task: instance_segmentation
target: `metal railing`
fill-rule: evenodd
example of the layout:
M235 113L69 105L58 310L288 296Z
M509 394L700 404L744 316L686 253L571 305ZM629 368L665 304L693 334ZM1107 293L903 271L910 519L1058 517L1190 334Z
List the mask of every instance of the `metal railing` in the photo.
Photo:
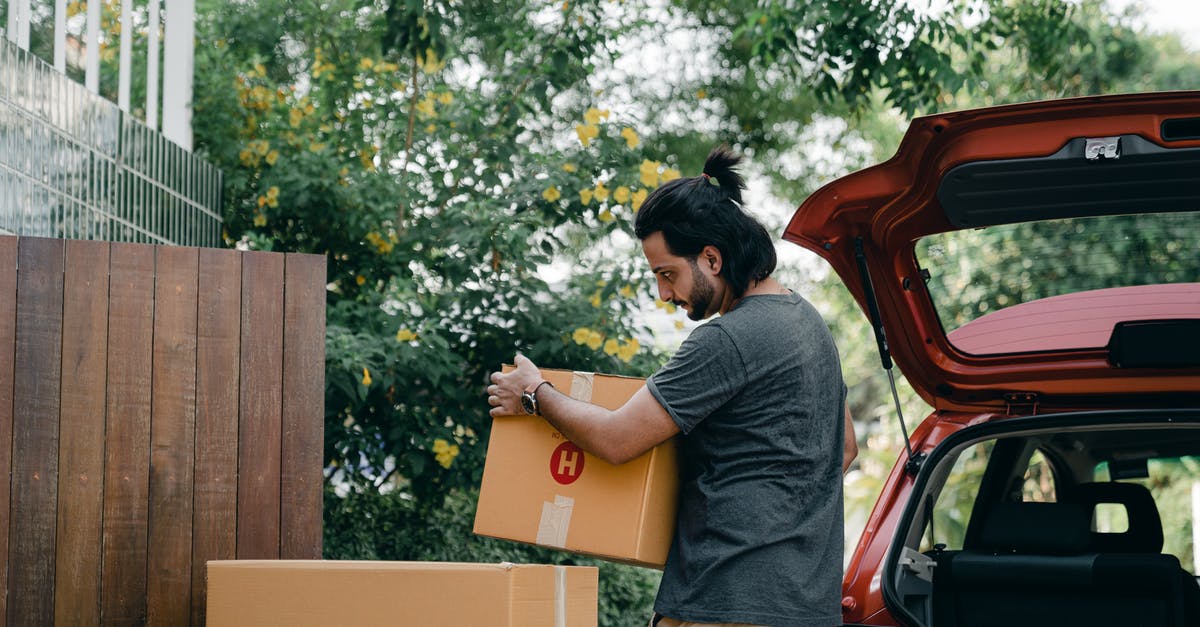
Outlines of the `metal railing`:
M18 235L205 246L221 245L221 171L119 109L117 105L97 95L57 71L51 65L6 40L0 39L0 231Z

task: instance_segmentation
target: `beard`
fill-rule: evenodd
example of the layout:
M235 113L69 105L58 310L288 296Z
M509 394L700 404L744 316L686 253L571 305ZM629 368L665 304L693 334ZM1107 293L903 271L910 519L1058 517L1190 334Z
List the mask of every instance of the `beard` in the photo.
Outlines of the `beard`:
M689 260L692 277L692 289L688 296L690 307L688 314L689 320L700 321L708 317L715 291L713 284L700 271L695 258Z

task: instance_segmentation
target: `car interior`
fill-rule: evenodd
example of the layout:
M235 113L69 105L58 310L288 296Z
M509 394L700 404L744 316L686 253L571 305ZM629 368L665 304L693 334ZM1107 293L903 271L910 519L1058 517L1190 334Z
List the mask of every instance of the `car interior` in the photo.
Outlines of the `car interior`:
M963 429L943 442L925 461L886 563L884 593L890 607L913 624L929 627L1008 625L1200 625L1200 560L1194 552L1200 519L1200 414L1159 409L1139 412L1109 411L1005 419Z

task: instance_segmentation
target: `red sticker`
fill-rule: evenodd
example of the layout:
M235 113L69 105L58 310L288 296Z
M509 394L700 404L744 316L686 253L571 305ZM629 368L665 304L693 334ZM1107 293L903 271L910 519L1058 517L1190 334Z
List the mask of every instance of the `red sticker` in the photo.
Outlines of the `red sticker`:
M570 442L564 442L555 449L550 458L550 473L558 483L565 485L570 484L577 480L583 471L585 460L583 450Z

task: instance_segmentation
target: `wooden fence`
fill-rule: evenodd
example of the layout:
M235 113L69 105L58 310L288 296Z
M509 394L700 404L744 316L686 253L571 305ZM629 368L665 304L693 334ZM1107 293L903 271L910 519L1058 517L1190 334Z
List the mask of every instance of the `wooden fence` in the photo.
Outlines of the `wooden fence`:
M321 545L326 260L320 256L0 236L0 478L0 513L8 516L0 526L0 625L198 625L204 622L206 561L214 559L320 558Z

